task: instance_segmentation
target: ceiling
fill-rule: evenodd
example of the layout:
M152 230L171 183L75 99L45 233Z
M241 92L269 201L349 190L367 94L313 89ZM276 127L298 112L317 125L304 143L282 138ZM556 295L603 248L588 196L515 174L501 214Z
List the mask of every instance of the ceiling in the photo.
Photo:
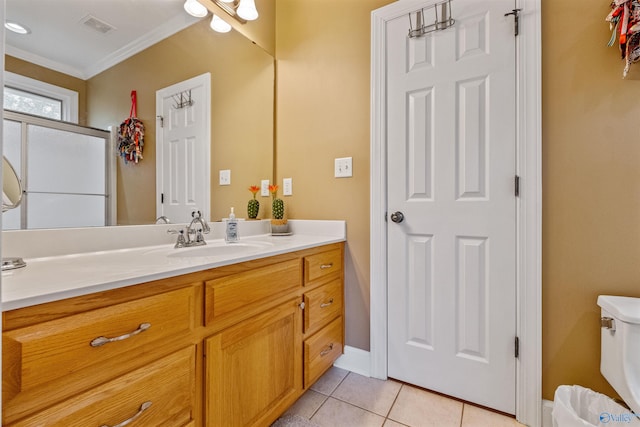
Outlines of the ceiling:
M6 0L6 19L18 22L32 30L29 35L20 35L5 30L5 48L7 54L85 80L109 68L127 58L198 21L183 10L184 0ZM104 33L86 25L85 20L96 24Z

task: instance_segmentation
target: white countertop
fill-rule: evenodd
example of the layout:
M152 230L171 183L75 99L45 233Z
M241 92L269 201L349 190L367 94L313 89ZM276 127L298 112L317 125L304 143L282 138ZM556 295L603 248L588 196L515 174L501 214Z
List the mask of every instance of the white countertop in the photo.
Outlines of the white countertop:
M52 256L24 257L28 267L2 272L2 310L5 311L73 297L171 277L242 262L343 241L346 237L344 221L291 221L294 233L289 236L272 236L268 234L245 235L238 244L233 243L227 244L221 238L207 239L208 245L188 248L175 249L172 243L64 254ZM149 232L166 232L159 226L160 231L149 228ZM212 250L214 254L205 254ZM68 234L66 238L74 238Z

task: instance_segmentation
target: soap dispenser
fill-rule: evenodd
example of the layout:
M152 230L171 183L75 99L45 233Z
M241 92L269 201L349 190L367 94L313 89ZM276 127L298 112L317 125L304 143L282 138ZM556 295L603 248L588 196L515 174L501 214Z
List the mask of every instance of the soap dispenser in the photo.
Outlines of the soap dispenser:
M231 211L229 217L226 221L226 230L225 241L230 243L239 241L238 226L238 222L235 216L233 207L231 207Z

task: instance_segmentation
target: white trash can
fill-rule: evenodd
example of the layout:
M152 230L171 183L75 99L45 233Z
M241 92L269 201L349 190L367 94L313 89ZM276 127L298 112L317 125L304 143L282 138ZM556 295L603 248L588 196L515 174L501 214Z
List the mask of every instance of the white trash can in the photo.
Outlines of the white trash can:
M636 415L628 409L620 405L607 396L577 385L572 386L562 385L556 389L552 413L553 427L621 427L625 426L640 427L640 415Z

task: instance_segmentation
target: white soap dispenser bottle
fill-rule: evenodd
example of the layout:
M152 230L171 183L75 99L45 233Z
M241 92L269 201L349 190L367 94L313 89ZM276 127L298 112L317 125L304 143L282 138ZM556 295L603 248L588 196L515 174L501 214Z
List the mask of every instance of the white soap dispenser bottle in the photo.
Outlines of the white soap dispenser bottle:
M228 218L226 222L226 230L225 241L230 243L239 241L238 222L235 216L233 207L231 207L231 211Z

